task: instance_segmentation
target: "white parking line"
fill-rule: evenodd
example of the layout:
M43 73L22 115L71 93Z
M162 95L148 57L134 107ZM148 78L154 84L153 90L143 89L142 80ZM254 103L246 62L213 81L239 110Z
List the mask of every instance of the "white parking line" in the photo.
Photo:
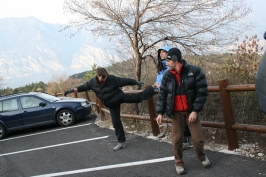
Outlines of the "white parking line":
M42 132L38 133L32 134L21 136L16 137L12 138L5 139L1 140L0 141L6 141L14 139L28 137L28 136L32 136L40 134L48 133L62 130L73 128L84 126L92 124L90 123L87 124L84 124L75 126L65 127L67 128L62 128L54 130Z
M13 152L4 154L0 154L0 157L3 156L11 155L21 153L27 152L34 151L42 149L45 149L55 147L62 146L66 145L79 143L84 142L95 140L106 138L109 136L102 136L104 137L99 137L95 138L82 140L78 141L74 141L72 142L59 144L48 146L37 148L31 149L20 151Z
M70 175L79 173L83 173L87 172L103 170L117 168L132 166L140 165L145 164L155 163L167 161L174 160L174 157L172 156L170 157L168 157L156 159L146 160L142 161L132 162L120 164L111 165L98 167L83 169L70 171L55 173L46 174L34 176L31 177L52 177L57 176Z

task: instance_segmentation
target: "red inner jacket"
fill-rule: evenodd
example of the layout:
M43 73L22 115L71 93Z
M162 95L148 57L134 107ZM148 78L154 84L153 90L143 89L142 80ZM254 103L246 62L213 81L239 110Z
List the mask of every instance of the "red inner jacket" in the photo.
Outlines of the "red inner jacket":
M174 104L173 110L174 109L176 111L187 111L188 109L187 99L185 93L181 93L183 94L179 94L175 95ZM178 89L177 87L178 90L181 85L181 81L180 83L181 79L180 74L182 70L182 67L181 67L179 72L178 72L175 70L170 70L171 73L174 74L177 81L178 87Z

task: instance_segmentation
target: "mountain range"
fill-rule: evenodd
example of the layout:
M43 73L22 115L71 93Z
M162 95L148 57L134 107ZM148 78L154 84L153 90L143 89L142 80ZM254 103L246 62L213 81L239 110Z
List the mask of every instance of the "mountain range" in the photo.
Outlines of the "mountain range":
M80 32L71 37L71 30L66 30L59 32L63 25L60 25L45 23L33 17L28 17L26 18L10 18L0 19L0 74L4 79L4 87L8 87L13 88L40 81L47 82L51 79L54 74L57 75L64 74L68 75L89 70L94 63L101 66L105 65L102 58L106 57L107 53L103 48L105 41L104 39L100 39L87 32Z
M8 18L0 19L0 76L4 78L4 80L0 82L3 88L9 87L14 88L41 81L47 83L53 79L53 75L59 75L64 74L70 76L74 74L89 71L94 64L104 67L111 63L106 59L109 58L116 62L121 54L117 54L112 49L116 48L116 44L105 38L97 36L97 37L88 32L72 29L60 31L65 26L47 23L33 17L29 17L25 18ZM259 40L259 46L264 46L263 50L260 53L265 51L265 40ZM226 50L231 47L225 46ZM76 34L74 36L70 35L74 33ZM221 51L221 47L217 50Z

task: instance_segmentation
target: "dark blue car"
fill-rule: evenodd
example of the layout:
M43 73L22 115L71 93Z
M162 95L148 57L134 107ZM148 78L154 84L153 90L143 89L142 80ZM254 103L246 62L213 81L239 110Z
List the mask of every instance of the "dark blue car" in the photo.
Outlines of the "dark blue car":
M0 97L0 139L3 139L6 135L8 133L12 131L18 130L50 124L57 123L62 126L68 126L74 124L75 121L81 118L88 116L91 112L92 108L91 103L87 100L83 98L60 97L56 97L48 94L37 92L30 92L28 93L21 93L6 95Z

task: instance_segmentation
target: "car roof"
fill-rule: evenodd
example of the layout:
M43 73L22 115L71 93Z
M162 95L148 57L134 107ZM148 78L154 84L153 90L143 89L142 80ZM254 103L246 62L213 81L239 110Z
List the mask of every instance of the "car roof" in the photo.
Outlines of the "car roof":
M4 94L0 96L0 100L5 100L3 99L18 97L18 96L22 96L35 95L39 93L40 92L18 92L20 93L8 94Z

